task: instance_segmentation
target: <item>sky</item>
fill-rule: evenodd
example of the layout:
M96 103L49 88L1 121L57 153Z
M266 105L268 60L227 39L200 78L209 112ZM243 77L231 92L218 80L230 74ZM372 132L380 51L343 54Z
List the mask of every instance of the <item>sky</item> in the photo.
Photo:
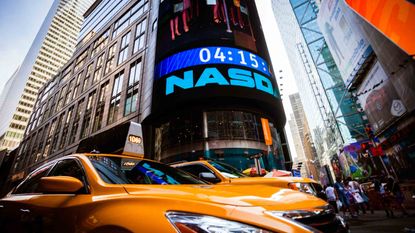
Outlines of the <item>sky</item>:
M2 90L4 85L18 67L22 62L32 43L38 31L52 4L53 0L0 0L0 90Z
M267 45L278 84L280 87L285 113L287 120L285 127L288 142L291 154L293 159L297 157L292 136L288 122L291 113L293 113L289 99L289 95L296 93L298 91L285 48L272 10L271 0L256 0L256 2L266 40ZM278 72L282 69L282 73Z
M32 43L38 31L52 4L53 0L0 0L0 90L2 90L4 85L18 67L22 62ZM256 0L257 5L273 66L281 92L285 111L287 117L286 132L292 156L296 157L290 130L289 131L288 122L289 116L292 111L288 96L298 91L297 89L285 49L272 11L271 0Z

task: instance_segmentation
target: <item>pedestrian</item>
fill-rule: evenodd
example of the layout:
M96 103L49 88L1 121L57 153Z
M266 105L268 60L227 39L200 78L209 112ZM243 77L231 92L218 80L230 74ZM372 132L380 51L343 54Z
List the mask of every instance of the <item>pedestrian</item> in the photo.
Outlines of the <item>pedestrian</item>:
M366 210L370 210L372 215L373 213L374 215L373 205L371 204L371 200L369 198L368 193L364 185L360 184L361 195L364 200L364 203Z
M349 202L349 207L350 215L353 217L357 217L358 213L358 204L351 187L348 183L347 178L344 182L344 190L346 197Z
M339 212L337 206L337 201L338 199L337 194L334 188L330 185L328 185L325 189L326 197L327 195L327 200L331 207L334 209L335 213L337 213Z
M380 200L381 204L383 208L386 213L386 215L389 219L389 217L393 218L394 216L393 209L392 211L391 204L391 196L390 192L386 189L385 190L385 185L382 184L382 181L386 181L385 178L381 178L381 180L375 179L373 181L375 188L376 193L377 193Z
M398 182L392 177L388 177L387 180L386 187L388 192L389 191L391 194L392 198L392 202L396 203L396 204L401 210L403 215L409 215L403 203L405 200L403 193Z
M316 194L317 197L324 200L325 201L327 201L327 197L325 191L325 190L321 185L317 184L312 186L314 187L315 190Z
M364 206L364 200L362 196L360 188L360 184L356 181L351 179L353 178L349 177L347 179L349 187L354 199L356 207L355 209L356 209L357 214L359 213L359 209L362 210L363 214L366 214L366 210Z
M334 188L337 194L338 198L342 204L342 210L345 217L346 215L346 211L349 211L350 215L352 215L352 213L350 210L350 203L347 197L346 196L346 191L344 186L341 181L341 177L337 177L334 186Z

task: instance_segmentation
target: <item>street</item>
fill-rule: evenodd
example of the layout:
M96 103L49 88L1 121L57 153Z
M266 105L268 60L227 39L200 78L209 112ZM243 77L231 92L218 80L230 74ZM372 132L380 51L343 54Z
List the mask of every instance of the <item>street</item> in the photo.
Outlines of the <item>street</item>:
M348 222L352 233L363 233L374 232L378 233L383 232L415 232L415 216L412 210L412 214L408 217L402 217L401 213L397 212L395 218L387 218L385 212L379 210L372 214L368 213L360 216L355 219L349 219Z

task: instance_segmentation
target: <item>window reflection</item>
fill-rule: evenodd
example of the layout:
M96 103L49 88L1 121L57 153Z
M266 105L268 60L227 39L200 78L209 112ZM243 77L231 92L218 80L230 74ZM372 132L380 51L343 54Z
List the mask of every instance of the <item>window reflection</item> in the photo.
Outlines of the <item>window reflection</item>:
M259 141L263 141L262 128L260 121L260 117L252 113L237 111L218 111L214 112L207 112L208 124L208 134L209 138L226 140L233 139L252 140Z
M89 158L100 176L106 183L117 184L158 184L162 185L175 184L205 184L205 182L199 180L187 173L175 168L162 164L151 161L138 159L117 157L91 156Z
M212 111L207 113L208 140L247 140L263 142L264 140L262 130L262 126L260 120L260 116L253 113L238 111ZM157 129L158 145L161 145L161 150L204 141L203 140L203 118L201 112L187 112L176 116L168 122L163 124Z

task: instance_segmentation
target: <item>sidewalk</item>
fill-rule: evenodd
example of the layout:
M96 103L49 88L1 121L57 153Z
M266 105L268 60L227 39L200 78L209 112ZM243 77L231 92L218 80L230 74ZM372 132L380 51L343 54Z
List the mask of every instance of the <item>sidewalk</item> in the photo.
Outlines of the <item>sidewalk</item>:
M390 233L399 232L415 232L415 210L409 210L410 216L402 216L401 212L395 212L395 218L387 218L385 211L375 211L373 215L369 212L361 215L357 218L351 218L347 220L350 227L351 233L361 233L374 232L378 233L383 232L392 232Z

